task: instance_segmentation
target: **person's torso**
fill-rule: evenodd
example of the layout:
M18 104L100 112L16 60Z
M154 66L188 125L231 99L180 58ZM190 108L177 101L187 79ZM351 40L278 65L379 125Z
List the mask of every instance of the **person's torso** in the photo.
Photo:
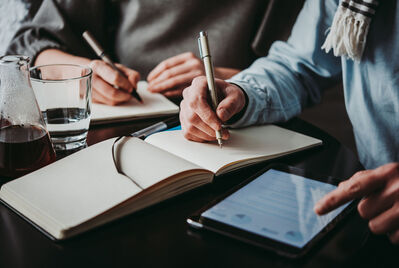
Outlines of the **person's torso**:
M346 107L353 126L360 160L366 168L373 168L386 163L399 160L399 36L399 6L395 0L383 0L380 4L371 23L363 57L360 63L342 59Z
M145 77L151 69L163 60L181 53L190 51L198 55L198 49L197 38L201 30L208 31L211 49L215 66L219 66L235 68L243 68L247 66L254 60L255 56L251 49L251 43L264 13L267 1L257 0L244 1L236 0L205 1L201 0L190 1L180 0L122 0L113 2L118 5L120 19L115 38L115 55L118 61L140 72Z

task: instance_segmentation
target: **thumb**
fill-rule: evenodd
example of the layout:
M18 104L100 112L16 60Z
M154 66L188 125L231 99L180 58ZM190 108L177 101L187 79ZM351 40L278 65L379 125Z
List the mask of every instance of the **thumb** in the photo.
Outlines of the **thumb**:
M225 122L230 119L230 118L241 110L242 106L234 95L229 95L224 99L222 101L218 106L216 112L217 116L219 117L222 122Z

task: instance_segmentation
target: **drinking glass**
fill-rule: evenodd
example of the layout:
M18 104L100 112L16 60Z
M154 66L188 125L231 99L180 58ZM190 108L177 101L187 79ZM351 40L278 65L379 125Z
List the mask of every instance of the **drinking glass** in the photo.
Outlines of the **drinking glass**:
M70 64L51 64L34 67L30 69L31 81L33 89L52 141L54 147L57 152L64 151L77 150L87 146L86 139L89 127L91 112L91 85L92 71L89 67Z

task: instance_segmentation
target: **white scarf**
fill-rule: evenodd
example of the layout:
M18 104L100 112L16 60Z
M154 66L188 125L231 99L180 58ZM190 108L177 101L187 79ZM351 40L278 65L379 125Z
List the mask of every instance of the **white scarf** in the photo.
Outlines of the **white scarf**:
M359 62L361 59L365 46L370 23L373 16L378 5L378 0L342 0L335 14L330 31L322 47L327 53L328 53L332 48L335 56L343 56Z

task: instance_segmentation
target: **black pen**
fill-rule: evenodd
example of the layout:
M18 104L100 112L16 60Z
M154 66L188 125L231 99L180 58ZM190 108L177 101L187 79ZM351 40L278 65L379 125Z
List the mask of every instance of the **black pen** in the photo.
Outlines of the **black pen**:
M105 62L108 64L116 71L121 75L126 78L128 77L118 68L116 66L110 58L104 51L102 47L89 31L85 31L82 36L97 55L99 57ZM131 95L137 99L138 101L142 103L142 99L139 95L135 89L131 92ZM117 89L119 89L119 87L115 85L113 86Z
M180 123L179 119L176 117L170 119L160 122L159 122L148 127L140 130L129 135L127 136L137 137L143 139L144 139L150 135L164 130L178 126Z

